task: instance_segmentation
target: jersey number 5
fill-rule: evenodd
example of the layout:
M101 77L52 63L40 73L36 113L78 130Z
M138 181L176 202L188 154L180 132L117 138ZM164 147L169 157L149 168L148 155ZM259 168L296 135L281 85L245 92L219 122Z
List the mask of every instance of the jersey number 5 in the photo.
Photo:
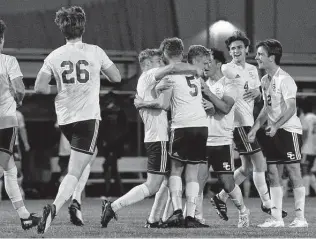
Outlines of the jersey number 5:
M198 89L197 85L196 85L193 83L191 83L191 80L194 80L194 76L186 76L187 83L189 87L195 89L191 91L190 90L190 95L194 97L198 95Z
M89 72L86 69L82 69L81 67L82 65L87 66L90 64L85 60L80 60L75 64L76 68L75 70L76 72L76 78L79 83L85 83L89 80L90 76ZM61 67L66 67L69 69L65 69L62 73L62 79L63 83L68 84L74 84L75 82L75 78L73 77L71 77L67 79L67 75L72 74L74 70L74 63L70 61L64 61L61 63Z

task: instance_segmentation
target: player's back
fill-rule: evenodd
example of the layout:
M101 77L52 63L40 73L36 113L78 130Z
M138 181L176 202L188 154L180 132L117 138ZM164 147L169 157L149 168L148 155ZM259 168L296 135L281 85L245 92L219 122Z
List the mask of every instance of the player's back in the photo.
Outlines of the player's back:
M144 123L144 127L145 135L144 142L168 141L168 128L167 111L160 109L144 108L139 110L140 115ZM137 86L137 94L145 101L151 101L157 98L157 95L154 88L156 84L155 73L159 68L154 68L149 70L142 73L138 81Z
M316 115L313 113L307 113L304 118L302 124L303 125L303 129L307 131L307 137L302 147L302 152L303 154L316 155Z
M167 76L174 82L173 85L171 101L171 109L172 121L171 128L199 127L207 127L207 122L206 113L202 105L202 99L201 86L200 79L193 76L174 75L172 76Z
M222 68L224 75L230 78L235 78L237 83L235 87L238 87L238 92L240 92L241 96L249 90L259 88L260 82L259 76L256 67L250 64L246 63L244 68L241 66L237 65L233 62L225 64ZM252 126L254 123L253 112L254 104L254 100L246 101L241 97L239 97L236 103L235 116L235 127L248 126Z
M45 63L50 67L57 82L58 94L55 99L55 106L59 124L68 124L73 122L91 119L100 119L99 95L100 85L100 75L101 67L109 67L112 63L102 49L95 45L92 45L80 42L68 43L55 50L45 59Z

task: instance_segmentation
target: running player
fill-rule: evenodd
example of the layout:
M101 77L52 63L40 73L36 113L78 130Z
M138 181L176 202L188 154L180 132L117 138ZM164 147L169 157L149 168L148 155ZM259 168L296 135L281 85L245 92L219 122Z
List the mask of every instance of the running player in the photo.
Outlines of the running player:
M18 124L17 113L16 111L17 105L21 105L24 96L25 90L24 84L22 80L23 76L17 61L15 57L3 54L2 54L4 42L4 35L6 28L4 21L0 20L0 73L1 71L0 80L0 165L3 169L5 189L12 203L14 208L17 212L21 221L21 225L24 230L29 229L35 226L39 223L40 218L35 216L34 213L29 213L25 206L18 182L17 176L18 172L16 165L12 156L13 152L13 147L15 142Z
M38 226L38 233L45 233L52 221L63 205L77 189L75 187L84 188L87 179L86 175L89 175L89 164L97 152L96 145L100 115L99 97L100 85L100 71L108 77L111 82L121 82L121 77L119 71L103 50L99 46L87 44L82 42L82 36L85 30L86 16L84 10L80 7L73 6L68 8L61 8L56 14L55 22L60 29L65 38L67 43L55 50L47 56L41 69L38 74L35 84L35 91L42 94L57 93L55 100L55 105L58 123L62 132L71 144L71 151L68 170L67 174L61 182L55 201L51 204L46 205L43 210L43 216ZM48 85L53 75L58 85L54 86Z

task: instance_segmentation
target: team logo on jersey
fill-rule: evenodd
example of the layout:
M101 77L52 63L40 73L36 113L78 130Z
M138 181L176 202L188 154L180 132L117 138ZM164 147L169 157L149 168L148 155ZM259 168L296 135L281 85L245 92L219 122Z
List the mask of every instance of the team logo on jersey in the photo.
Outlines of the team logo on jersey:
M272 89L275 93L276 89L276 86L274 82L272 85Z
M256 77L254 73L255 72L249 71L249 76L253 79L257 78Z
M290 160L294 160L296 157L294 153L292 152L287 152L287 156Z
M223 162L223 168L227 171L231 170L231 167L229 163L227 162Z

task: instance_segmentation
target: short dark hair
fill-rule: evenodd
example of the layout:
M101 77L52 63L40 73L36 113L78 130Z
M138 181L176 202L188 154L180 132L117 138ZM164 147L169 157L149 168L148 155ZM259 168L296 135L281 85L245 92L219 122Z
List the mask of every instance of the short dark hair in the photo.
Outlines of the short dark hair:
M229 38L225 40L226 48L227 46L228 50L230 50L230 46L232 42L238 41L242 41L244 43L245 47L251 46L250 45L250 41L242 31L234 31L233 35L229 37Z
M175 37L172 38L168 38L164 39L160 46L160 51L165 53L168 57L175 57L183 55L184 47L183 41L179 38Z
M187 57L188 63L192 63L193 59L198 56L202 57L204 56L208 56L210 55L210 51L205 47L201 45L191 45L189 48L188 52L188 56Z
M2 20L0 20L0 39L3 39L4 35L4 33L7 27L6 26L5 22Z
M211 52L213 53L211 53L215 61L216 60L218 62L219 62L223 64L224 64L226 63L226 59L223 51L219 50L216 48L211 48Z
M257 49L260 47L262 47L267 51L268 55L269 56L274 55L275 57L275 63L278 65L280 65L280 61L282 56L282 46L280 42L278 40L274 39L266 39L266 40L258 42L256 46L256 50Z
M155 56L161 56L161 51L158 49L146 49L142 51L139 54L138 59L140 64L142 65L144 61L151 58Z
M72 6L68 8L63 7L59 10L56 13L55 22L65 37L65 38L69 40L77 38L82 36L85 30L86 16L84 11L81 7L77 6Z

